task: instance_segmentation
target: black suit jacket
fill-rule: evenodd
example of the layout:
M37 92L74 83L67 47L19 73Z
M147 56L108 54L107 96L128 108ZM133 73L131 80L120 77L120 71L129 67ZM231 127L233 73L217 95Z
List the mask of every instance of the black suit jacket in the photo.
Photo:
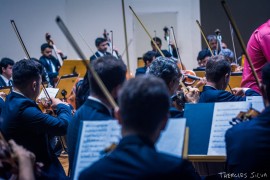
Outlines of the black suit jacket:
M0 87L4 87L8 86L5 82L1 76L0 77Z
M58 60L53 56L49 57L51 58L46 58L50 60L55 68L56 72L52 72L52 70L51 66L46 60L45 56L41 56L39 60L40 60L40 62L45 68L49 78L50 82L50 83L54 88L54 83L53 79L57 77L58 76L58 72L61 66Z
M192 164L185 160L176 157L161 153L156 152L154 145L146 138L134 135L132 136L127 136L122 139L117 147L112 153L96 162L91 166L82 171L79 178L80 180L97 179L161 179L200 179L200 177L196 174Z
M240 123L231 128L227 131L225 136L227 155L227 161L230 172L241 173L246 173L259 172L263 173L267 172L268 178L270 174L270 141L270 106L268 106L260 115L253 119L247 122Z
M101 57L99 53L97 52L96 51L94 56L93 54L90 58L90 62L91 62L96 59L100 57ZM110 55L112 55L112 54L108 52L107 51L105 55L107 56ZM96 56L95 57L95 55L96 55Z
M135 76L142 75L146 73L147 67L145 66L143 67L137 68L136 71Z
M43 162L45 166L45 170L52 175L54 172L60 175L64 175L63 169L60 163L54 153L49 143L48 135L57 136L65 135L67 131L69 121L71 121L72 116L70 107L63 104L58 104L56 110L57 118L43 113L42 112L37 105L36 102L20 94L13 92L6 97L5 104L2 111L2 116L4 120L1 128L4 135L7 139L14 139L16 142L35 154L37 162Z
M246 99L246 97L238 96L236 96L227 91L223 90L218 90L210 86L207 86L207 85L203 87L203 90L200 95L199 103L217 102L228 102L241 101L245 101ZM245 92L245 96L261 96L257 92L251 89L250 89Z
M79 129L81 120L85 120L89 121L94 120L108 120L113 119L113 118L109 110L102 104L101 103L91 99L87 99L83 105L77 110L74 116L72 121L69 126L68 131L68 139L67 139L69 151L69 167L73 169L73 164L78 137Z

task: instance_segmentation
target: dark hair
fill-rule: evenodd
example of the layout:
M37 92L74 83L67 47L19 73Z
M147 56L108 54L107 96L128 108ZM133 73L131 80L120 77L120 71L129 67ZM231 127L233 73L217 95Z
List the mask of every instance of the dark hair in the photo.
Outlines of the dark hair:
M47 48L53 49L52 48L52 46L47 43L45 43L41 45L41 52L42 52Z
M97 48L101 43L108 41L104 38L98 37L95 41L95 44Z
M32 60L42 65L43 70L42 71L42 82L45 83L49 83L49 78L45 68L37 58L31 57L31 61Z
M128 130L132 130L139 134L145 135L149 135L155 131L156 131L162 120L168 113L170 103L168 90L164 82L160 79L151 75L141 75L143 76L138 76L125 82L118 96L119 102L120 111L123 122L123 127Z
M266 84L266 89L269 102L270 100L270 63L266 63L262 69L262 82L265 86Z
M202 60L206 57L208 56L211 57L211 52L207 49L208 50L203 50L198 53L197 61L198 60Z
M42 66L41 64L36 62L32 60L27 60L23 59L15 63L15 64L13 67L13 75L12 75L14 86L20 89L26 87L27 84L32 82L35 78L35 80L39 79L40 75L42 75L42 70L43 72Z
M150 51L146 52L143 56L143 60L146 66L146 62L149 61L151 63L153 59L154 56L155 58L157 53L154 51Z
M153 37L153 41L161 43L159 44L162 45L162 42L160 38L158 37ZM151 40L151 44L153 47L154 44Z
M170 58L164 57L158 57L152 62L149 68L149 74L151 74L155 76L163 79L167 85L168 87L170 82L181 77L181 73L175 61Z
M0 62L0 72L2 75L2 68L6 68L5 69L9 66L7 65L13 66L14 65L14 61L12 59L8 58L2 58Z
M116 87L124 82L126 78L126 74L127 70L125 65L122 60L120 60L113 56L105 56L97 59L91 63L91 64L98 75L110 93L115 87ZM90 83L91 91L100 96L104 96L103 92L102 92L97 83L92 75L90 75Z
M161 50L162 54L163 52L164 57L170 57L168 58L172 57L172 55L169 51L165 50ZM162 56L158 50L156 56L157 57L158 57Z
M231 67L229 62L225 57L221 55L217 55L217 56L210 57L208 61L207 60L206 69L206 77L207 81L213 82L215 83L219 82L220 79L228 73L228 75L231 71Z

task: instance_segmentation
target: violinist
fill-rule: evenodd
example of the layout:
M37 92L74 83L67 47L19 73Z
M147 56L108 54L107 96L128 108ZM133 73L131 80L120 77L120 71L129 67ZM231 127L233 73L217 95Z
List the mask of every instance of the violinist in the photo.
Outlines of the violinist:
M170 94L172 96L176 94L179 87L179 82L182 75L178 66L176 62L170 58L164 57L157 57L152 63L149 68L149 72L148 73L160 78L163 79L166 84ZM186 102L190 102L193 101L194 103L198 101L199 95L199 91L194 90L196 89L191 89L189 93L184 94L183 100ZM183 107L179 107L175 105L174 106L172 102L170 109L169 109L171 117L172 118L184 117L183 116Z
M198 68L197 66L196 70L200 70L204 71L206 66L206 64L208 60L211 56L211 54L209 50L207 49L205 49L201 51L198 53L197 61L198 63Z
M52 54L53 47L47 43L45 43L41 45L41 51L42 55L39 60L40 60L40 62L45 68L50 80L50 82L49 82L51 87L55 87L55 81L57 78L59 70L61 66L60 63Z
M269 179L270 162L270 158L269 154L270 150L269 142L270 134L269 135L270 129L270 64L266 63L262 70L262 82L260 86L260 90L261 90L265 107L261 114L254 118L249 121L238 124L227 130L225 137L227 157L228 173L240 173L244 172L247 173L247 177L251 177L253 172L263 174L267 173L267 178L264 179Z
M222 102L239 101L243 101L247 100L245 96L258 96L259 94L251 89L247 88L236 88L232 89L232 93L225 91L225 90L228 85L230 79L231 69L230 63L224 56L221 55L210 57L206 65L206 78L207 82L205 86L204 85L203 90L201 93L199 101L200 103L213 102Z
M2 58L0 62L0 71L1 75L0 76L0 87L12 86L13 85L12 78L12 68L14 64L14 61L12 59L6 58Z
M100 57L106 56L109 55L113 55L109 52L107 52L108 47L108 43L107 39L99 37L95 40L95 45L97 49L97 50L94 55L91 56L90 59L91 62L96 59Z
M161 49L162 43L161 39L158 37L154 37L153 39L156 43L159 48L160 49ZM161 55L158 51L153 42L151 40L151 43L152 51L158 52L157 53L156 57L162 56ZM161 50L165 57L171 57L173 56L168 50L164 49L162 50ZM177 52L173 53L176 54L176 53ZM176 52L175 48L174 49ZM176 56L177 58L177 55Z
M48 135L57 136L65 135L67 131L68 125L71 120L72 116L70 107L65 103L57 99L52 99L52 108L54 106L57 117L55 117L45 114L41 111L36 103L36 99L40 92L42 65L32 60L19 60L13 67L13 84L14 90L6 98L2 113L3 122L1 126L1 129L6 139L13 139L20 145L34 153L36 156L37 161L44 163L44 170L49 179L53 177L56 179L65 177L65 173L58 159L53 152L52 148L49 143Z
M69 126L68 131L68 136L69 158L69 166L73 168L73 160L75 155L75 151L79 132L79 128L81 120L85 120L89 121L94 120L108 120L113 119L112 108L111 104L108 101L106 97L96 82L93 76L88 73L89 78L83 80L88 80L87 87L83 86L81 89L89 88L87 92L91 92L88 94L83 94L87 97L84 102L76 112L74 116L73 120ZM126 78L126 74L127 70L125 65L123 61L118 59L113 56L105 56L94 60L91 64L97 74L101 79L104 84L113 98L116 99L118 91ZM90 79L90 86L89 84Z
M149 67L154 59L156 58L157 53L154 51L150 51L146 52L143 56L143 60L145 65L146 66L142 67L136 69L136 73L135 76L142 74L145 74L149 69Z

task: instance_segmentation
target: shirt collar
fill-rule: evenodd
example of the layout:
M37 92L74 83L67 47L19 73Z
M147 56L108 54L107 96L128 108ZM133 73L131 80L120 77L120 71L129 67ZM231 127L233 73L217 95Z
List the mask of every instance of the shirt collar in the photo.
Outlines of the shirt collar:
M98 99L92 96L88 96L88 99L98 102L104 105L111 114L112 112L112 111L108 106Z

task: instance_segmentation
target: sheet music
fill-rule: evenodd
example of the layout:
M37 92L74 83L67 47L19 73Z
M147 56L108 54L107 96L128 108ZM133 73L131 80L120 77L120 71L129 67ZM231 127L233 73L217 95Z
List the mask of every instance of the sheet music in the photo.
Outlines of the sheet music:
M79 173L85 168L89 166L96 161L102 157L102 151L113 143L114 143L118 144L119 140L120 140L121 136L120 126L116 120L106 120L102 121L82 121L83 124L82 129L79 148L77 157L76 166L74 172L74 179L78 179Z
M252 108L253 108L259 111L260 112L262 112L265 108L262 96L247 96L246 99L247 102L251 102L252 106Z
M77 154L77 160L75 160L74 179L77 180L79 175L81 171L102 157L102 151L113 143L117 144L121 138L121 127L116 120L106 120L102 121L82 121L82 126L80 138L79 146L76 152ZM182 156L184 136L185 130L186 121L185 117L180 119L169 119L165 131L161 135L156 145L158 151L159 151L180 157Z
M227 130L231 127L232 127L229 123L232 119L238 115L240 111L246 111L250 108L250 103L248 102L242 101L244 102L229 102L215 103L214 108L212 124L208 149L208 151L207 155L219 155L224 156L226 155L225 142L225 134Z
M181 118L179 119L169 119L168 123L167 124L166 129L162 132L160 137L156 145L156 149L161 152L180 157L182 157L183 148L184 142L185 131L186 123L186 118Z
M59 90L59 88L46 88L47 91L50 97L54 97L55 98ZM45 94L43 88L39 96L38 95L38 99L47 98L47 96Z

